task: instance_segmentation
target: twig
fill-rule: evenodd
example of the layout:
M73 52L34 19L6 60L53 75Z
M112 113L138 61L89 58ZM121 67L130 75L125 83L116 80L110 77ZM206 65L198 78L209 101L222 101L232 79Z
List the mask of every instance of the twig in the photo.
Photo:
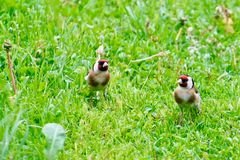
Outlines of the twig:
M159 52L158 54L152 55L152 56L141 59L133 60L130 62L137 63L138 62L150 60L156 57L164 56L166 53L164 52Z
M179 41L178 40L182 32L182 28L180 28L176 36L175 41Z
M225 72L216 79L219 80L228 75L228 74L229 73Z
M104 53L104 48L102 44L101 47L100 45L96 51L98 61L99 60L101 59L101 55L105 54Z
M8 67L10 72L10 76L12 81L13 91L14 89L14 93L15 95L17 91L15 81L14 75L12 70L12 66L10 56L10 51L11 47L12 47L10 43L5 41L3 46L6 51L7 55L8 63Z

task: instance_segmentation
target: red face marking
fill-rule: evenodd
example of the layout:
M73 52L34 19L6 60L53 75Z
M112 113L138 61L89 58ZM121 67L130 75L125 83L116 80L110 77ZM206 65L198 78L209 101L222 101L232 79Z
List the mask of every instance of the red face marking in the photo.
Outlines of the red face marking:
M181 75L179 78L179 79L186 80L188 79L188 76L184 75Z
M183 75L182 75L178 78L181 79L181 83L179 83L180 86L185 88L186 86L187 88L188 83L187 85L188 77L189 76Z

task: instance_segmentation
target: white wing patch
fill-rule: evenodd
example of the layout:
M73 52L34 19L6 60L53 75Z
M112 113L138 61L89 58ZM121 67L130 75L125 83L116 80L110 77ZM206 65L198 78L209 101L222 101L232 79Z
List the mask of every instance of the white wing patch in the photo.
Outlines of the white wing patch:
M87 81L88 80L88 76L86 76L83 78Z

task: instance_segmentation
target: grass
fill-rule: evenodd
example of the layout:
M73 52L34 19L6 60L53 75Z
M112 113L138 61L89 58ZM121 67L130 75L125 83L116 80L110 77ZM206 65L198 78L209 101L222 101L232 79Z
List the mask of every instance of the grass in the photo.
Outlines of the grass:
M40 129L47 123L54 122L62 125L66 131L66 138L63 150L59 152L58 159L222 159L237 159L240 155L240 67L239 63L240 43L239 37L240 29L240 1L235 0L221 1L194 1L186 0L176 1L172 0L164 1L128 1L112 0L106 1L86 0L80 1L14 0L0 0L0 44L9 39L13 45L11 55L18 93L14 96L8 69L5 50L0 50L0 145L1 159L45 159L44 152L46 141ZM177 125L178 116L180 111L172 96L179 74L188 74L192 76L201 95L202 114L191 125L187 116L182 126ZM105 48L105 57L110 63L111 80L108 90L109 97L106 102L102 96L94 108L88 102L88 88L84 80L84 76L96 58L95 51L102 43ZM221 18L215 19L215 8L221 4L230 9L232 14L234 33L227 33ZM161 51L169 52L165 56L138 63L132 63L131 60L143 58L156 54ZM182 25L180 20L183 16L187 18L186 24ZM182 26L182 32L177 42L175 39ZM192 32L188 34L189 27L192 27Z

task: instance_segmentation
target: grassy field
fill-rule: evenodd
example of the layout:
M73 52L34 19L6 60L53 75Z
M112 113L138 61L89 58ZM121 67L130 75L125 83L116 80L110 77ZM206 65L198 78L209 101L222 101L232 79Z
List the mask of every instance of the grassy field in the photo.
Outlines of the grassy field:
M62 125L66 131L66 138L63 150L58 153L58 159L186 159L238 159L240 155L240 41L240 0L214 1L168 0L164 1L90 0L77 1L71 0L62 1L52 0L0 0L0 45L9 40L13 46L11 56L17 87L17 95L14 95L9 74L5 49L0 49L0 159L46 159L44 153L47 142L40 129L46 124L53 122ZM185 117L185 122L181 127L177 123L180 111L172 96L179 74L188 74L193 77L202 99L202 114L196 118L193 124L189 123L189 117ZM94 106L90 105L88 96L89 90L83 78L97 57L95 51L102 43L105 48L105 58L109 60L111 76L111 80L108 89L108 101L101 97ZM222 5L231 10L232 24L224 22L224 15L217 13L215 7ZM161 51L166 52L164 56L137 63L131 61L148 57Z

